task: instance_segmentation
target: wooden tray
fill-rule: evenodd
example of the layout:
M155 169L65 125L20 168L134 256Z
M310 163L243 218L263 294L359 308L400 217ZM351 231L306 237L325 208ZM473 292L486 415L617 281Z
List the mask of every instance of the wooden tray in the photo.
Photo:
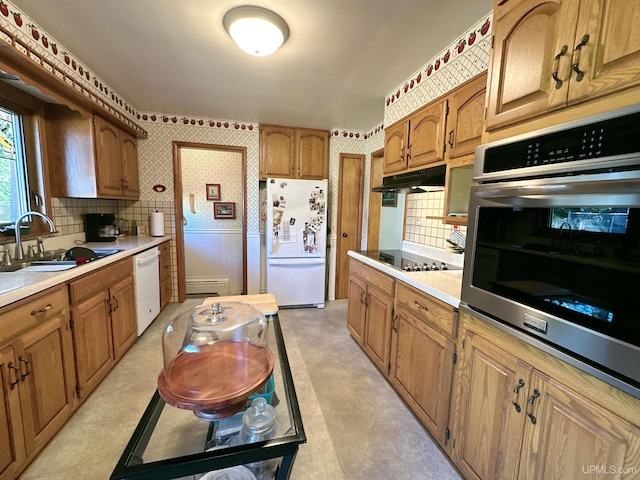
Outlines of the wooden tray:
M210 345L202 346L197 353L180 352L169 364L167 368L162 370L158 378L158 391L162 398L169 404L180 408L193 410L199 416L208 420L227 417L239 411L245 404L249 396L259 390L268 380L273 370L274 356L268 347L245 342L220 341Z

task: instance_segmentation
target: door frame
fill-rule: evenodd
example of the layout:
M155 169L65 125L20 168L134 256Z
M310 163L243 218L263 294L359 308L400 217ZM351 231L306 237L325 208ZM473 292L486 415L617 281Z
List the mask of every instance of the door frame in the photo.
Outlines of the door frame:
M382 183L384 163L384 147L371 153L369 174L370 188L368 193L369 195L367 223L367 250L379 250L381 201L381 194L377 192L373 192L371 189L378 184Z
M174 195L174 207L175 227L177 282L178 289L177 296L179 304L186 300L186 269L183 221L183 202L182 173L181 148L196 148L206 150L214 150L240 153L242 157L242 180L241 184L242 198L242 203L240 207L242 223L242 273L243 282L242 293L246 295L247 289L247 206L247 151L246 147L188 142L172 141L173 159Z
M357 235L356 242L357 248L360 248L362 241L362 223L364 199L364 184L365 154L360 154L340 153L339 162L339 177L337 215L336 250L335 260L336 264L335 270L334 297L338 299L339 286L340 281L347 282L347 296L348 294L348 278L344 279L340 279L340 262L342 246L342 237L341 233L342 229L342 195L344 175L342 173L345 157L356 158L359 160L359 172L360 182L358 186L359 191L358 200L358 210Z

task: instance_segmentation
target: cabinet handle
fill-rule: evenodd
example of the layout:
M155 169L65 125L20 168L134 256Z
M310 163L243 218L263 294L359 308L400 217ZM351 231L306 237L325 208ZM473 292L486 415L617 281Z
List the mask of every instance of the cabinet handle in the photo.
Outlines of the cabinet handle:
M368 307L368 303L369 295L367 294L364 298L364 304L367 309Z
M585 34L582 38L580 42L574 49L574 63L571 65L576 74L576 81L580 82L584 76L584 71L580 70L579 66L581 50L583 46L587 44L590 38L589 34Z
M360 303L364 304L365 302L364 300L365 294L364 290L362 293L361 291Z
M119 302L116 296L114 296L113 299L115 306L114 305L112 311L116 311L119 307Z
M404 155L405 151L405 147L404 145L401 149L400 159L403 163L405 161L405 157Z
M525 385L525 381L523 379L519 379L517 386L514 388L514 392L516 395L516 401L517 399L517 393L518 395L520 389ZM521 411L521 407L515 400L511 403L514 405L516 412L520 413Z
M448 144L451 146L449 147L453 147L453 140L454 130L452 129L449 133L448 140Z
M398 317L398 315L394 315L392 322L392 330L396 332L398 331L397 328L396 324Z
M33 310L30 314L34 316L40 314L40 313L44 313L52 309L52 305L51 304L47 304L46 306L38 310Z
M551 76L556 81L555 88L559 89L563 86L563 81L559 78L558 74L559 68L560 58L565 55L568 50L568 46L564 45L559 53L555 56L554 61L554 71Z
M32 371L31 366L31 362L25 358L22 355L18 357L18 360L25 365L25 373L22 373L22 369L20 369L21 373L21 380L24 381L24 380L31 372Z
M19 368L15 367L12 361L9 361L7 365L8 369L9 368L10 373L13 369L14 375L15 381L9 383L11 389L13 390L15 387L20 381L18 377L19 373Z
M539 390L535 388L533 394L528 400L527 413L525 414L529 417L532 424L536 424L538 422L537 421L536 417L532 414L533 408L533 404L535 400L535 399L539 398L541 394Z
M425 311L429 311L429 309L427 306L421 305L418 301L414 300L414 304L417 308L417 309Z

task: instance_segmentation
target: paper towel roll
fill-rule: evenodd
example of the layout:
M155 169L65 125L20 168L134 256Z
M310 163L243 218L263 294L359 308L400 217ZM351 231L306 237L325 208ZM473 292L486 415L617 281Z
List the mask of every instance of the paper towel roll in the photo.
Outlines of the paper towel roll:
M150 220L150 232L151 236L160 237L165 236L164 229L164 213L156 211L151 213Z

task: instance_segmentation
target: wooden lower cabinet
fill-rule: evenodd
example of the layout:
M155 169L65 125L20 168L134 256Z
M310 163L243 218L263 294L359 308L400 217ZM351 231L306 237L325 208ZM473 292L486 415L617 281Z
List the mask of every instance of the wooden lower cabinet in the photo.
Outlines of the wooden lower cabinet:
M170 241L166 241L159 245L160 254L159 259L160 294L160 311L170 302L173 293L171 275Z
M133 263L130 257L84 276L70 283L69 288L72 306L71 310L77 377L77 394L80 399L86 398L100 383L136 339L136 324L135 292L133 280Z
M348 305L347 326L354 339L362 346L376 366L387 376L389 371L391 331L391 326L393 315L393 296L395 279L361 263L351 259L348 294L349 301Z
M75 383L72 344L69 326L69 314L66 290L62 285L1 309L0 316L4 322L29 326L23 332L9 340L4 347L0 346L0 373L2 397L0 410L0 480L17 478L29 458L33 458L67 421L76 405L73 390Z
M600 479L610 478L627 479L640 479L640 401L504 333L465 313L461 337L460 363L455 376L456 396L452 413L452 458L466 479L514 479L559 480L579 478Z
M390 378L393 385L437 441L443 446L447 443L446 433L449 411L451 384L455 347L455 343L444 335L401 307L397 307L394 322Z

